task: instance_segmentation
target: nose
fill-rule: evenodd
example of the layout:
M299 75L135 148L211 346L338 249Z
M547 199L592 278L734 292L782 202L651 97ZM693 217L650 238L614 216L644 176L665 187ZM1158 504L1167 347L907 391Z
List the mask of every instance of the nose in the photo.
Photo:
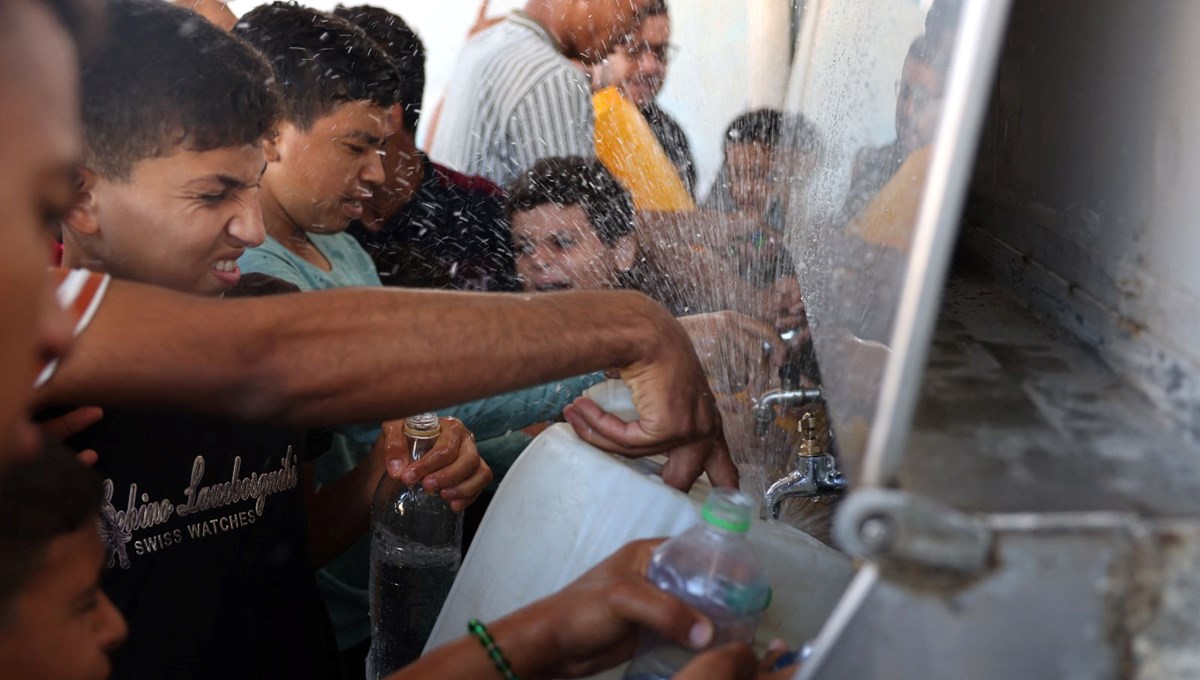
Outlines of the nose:
M107 596L101 593L101 597L98 627L100 633L102 647L105 652L111 652L121 645L126 639L128 631L126 622L122 615Z
M360 179L365 183L372 185L379 185L384 181L385 177L382 153L368 153L366 157L366 162L360 174Z
M73 339L73 326L70 316L62 309L57 300L55 282L52 278L43 288L40 319L38 327L37 348L41 361L41 365L64 356L68 353Z
M241 209L228 221L226 229L227 233L245 247L252 248L261 245L265 240L265 226L260 203L256 200L241 203Z

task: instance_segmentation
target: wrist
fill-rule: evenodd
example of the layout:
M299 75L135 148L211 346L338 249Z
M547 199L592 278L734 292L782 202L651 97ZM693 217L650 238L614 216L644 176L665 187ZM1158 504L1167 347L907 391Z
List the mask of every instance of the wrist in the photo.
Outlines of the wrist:
M488 630L497 647L501 650L515 674L522 680L537 680L554 677L554 671L563 664L554 634L554 626L550 617L546 615L539 603L535 603L488 625Z

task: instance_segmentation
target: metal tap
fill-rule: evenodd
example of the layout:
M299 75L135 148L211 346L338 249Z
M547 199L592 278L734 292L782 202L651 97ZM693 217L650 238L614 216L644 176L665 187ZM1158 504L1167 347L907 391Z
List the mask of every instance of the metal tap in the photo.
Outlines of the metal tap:
M837 468L836 461L821 445L817 419L813 413L805 413L800 420L800 431L803 435L800 447L796 454L796 468L770 486L766 493L764 513L770 519L778 519L780 506L783 500L792 497L813 497L845 493L847 486L845 478Z
M798 406L819 402L823 399L821 387L785 391L776 389L766 392L755 401L753 411L756 434L761 437L766 435L775 416L773 407L777 404L788 404Z

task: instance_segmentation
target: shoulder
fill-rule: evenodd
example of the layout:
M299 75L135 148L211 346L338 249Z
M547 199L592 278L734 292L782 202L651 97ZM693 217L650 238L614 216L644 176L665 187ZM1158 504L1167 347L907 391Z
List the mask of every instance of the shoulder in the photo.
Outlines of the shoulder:
M501 200L504 195L504 191L499 185L484 177L477 175L470 175L456 171L450 168L431 161L434 178L442 187L457 189L465 193L475 196L489 197Z
M304 287L305 280L301 269L293 255L276 240L269 235L262 245L245 251L239 259L237 264L243 273L255 273L262 274L279 279Z

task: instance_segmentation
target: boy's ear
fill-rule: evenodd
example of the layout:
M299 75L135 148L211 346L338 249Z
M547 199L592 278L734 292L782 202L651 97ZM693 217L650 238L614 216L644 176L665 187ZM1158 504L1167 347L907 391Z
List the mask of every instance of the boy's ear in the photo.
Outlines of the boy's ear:
M266 133L263 138L263 147L267 162L271 163L280 161L280 157L278 145L279 132L279 128L273 128Z
M636 235L631 233L620 238L613 246L616 265L621 272L627 272L632 269L636 261L638 246L638 241Z
M100 225L95 191L97 176L93 171L85 167L79 166L75 202L64 219L64 226L82 235L93 236L99 233Z

